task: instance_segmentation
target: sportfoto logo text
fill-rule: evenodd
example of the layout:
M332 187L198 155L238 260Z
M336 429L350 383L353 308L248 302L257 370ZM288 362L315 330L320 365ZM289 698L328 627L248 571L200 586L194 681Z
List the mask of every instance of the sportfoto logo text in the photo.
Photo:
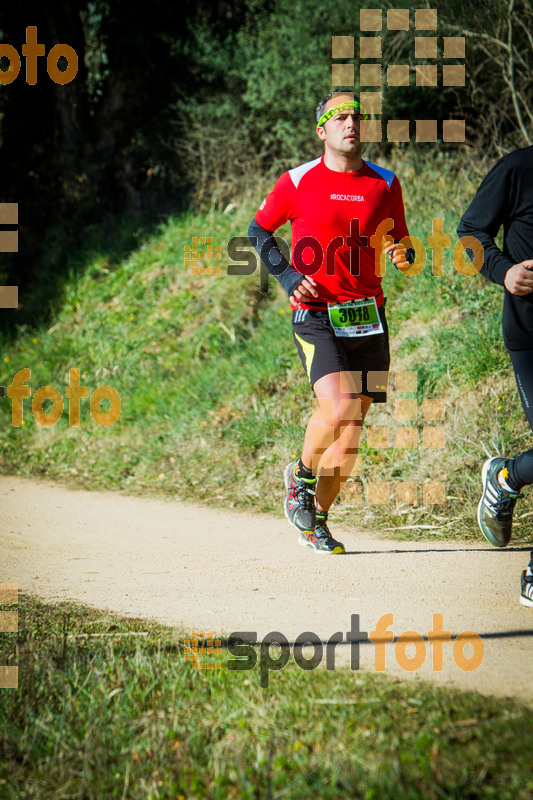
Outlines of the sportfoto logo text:
M227 669L231 671L248 671L254 669L259 661L261 688L269 687L269 672L283 670L289 660L291 652L298 667L307 671L316 669L323 661L325 644L326 670L335 670L335 649L337 645L349 643L350 647L350 669L359 670L359 644L369 642L375 645L374 664L376 671L384 671L386 667L386 644L394 644L394 655L397 666L406 671L416 671L425 663L427 654L426 640L431 645L432 669L436 672L442 671L444 662L444 643L452 644L452 633L443 628L443 615L435 612L432 617L432 628L425 637L415 631L406 631L396 637L390 629L394 623L394 614L388 613L381 616L372 632L360 631L359 614L351 614L351 628L344 637L341 631L335 633L324 643L312 630L301 633L292 644L284 634L278 631L269 632L262 640L257 653L257 633L252 631L233 632L227 639L227 648L232 657L227 662ZM484 645L481 637L473 631L463 631L453 639L452 656L457 667L466 672L474 671L481 665L484 655ZM213 653L213 648L205 648L198 639L192 639L193 651L186 660L192 661L193 668L211 669L220 667L211 663L201 663L199 653ZM304 657L303 647L313 649L311 657ZM281 651L274 657L271 651L273 647ZM472 652L467 656L464 650L469 645ZM409 647L414 647L414 654L407 653ZM216 645L220 648L221 641L216 639ZM208 636L213 641L213 633Z
M62 416L64 406L63 399L58 389L52 386L43 386L34 393L32 400L32 411L35 421L42 426L48 427L56 424ZM107 427L115 423L119 418L121 411L121 401L119 393L110 386L99 386L92 394L90 398L90 411L92 419L101 426ZM31 397L31 388L25 383L31 379L31 369L23 368L16 373L11 384L7 386L7 396L12 400L12 426L17 427L24 425L23 412L23 398ZM80 369L72 368L69 373L69 383L65 387L65 396L69 401L69 424L74 427L80 425L80 400L89 396L88 387L80 385ZM101 404L104 400L109 400L109 411L102 411ZM44 400L50 401L52 406L48 412L44 410Z
M62 43L54 46L49 50L46 61L47 74L56 84L63 85L70 83L76 77L78 70L78 57L76 51L70 45ZM37 82L37 74L38 58L46 56L46 49L44 44L38 42L37 26L27 26L26 31L26 41L21 47L22 55L26 61L26 83L34 86ZM0 47L0 59L5 58L9 61L9 68L0 70L0 85L7 85L12 83L19 75L21 68L21 58L15 47L9 44L1 42ZM66 66L64 70L59 69L58 64L59 59L64 59Z
M355 276L360 275L359 252L360 248L370 253L374 261L375 275L382 277L386 275L385 243L394 241L391 232L394 227L394 220L390 218L382 220L377 227L375 233L368 237L360 232L360 220L355 217L350 220L349 235L345 237L335 237L328 243L325 254L321 243L311 235L303 237L296 242L291 255L290 245L283 237L274 236L274 244L265 244L261 256L268 259L270 246L278 248L285 259L304 275L314 275L325 261L327 275L335 275L335 253L341 248L350 248L350 273ZM427 245L418 237L411 235L402 239L400 244L415 251L415 259L408 269L403 269L402 274L410 278L418 276L426 266L429 248L432 258L431 272L434 277L442 277L444 273L444 252L450 250L451 260L456 271L466 277L471 277L479 272L484 262L484 248L479 240L472 236L463 236L452 244L452 238L444 232L443 218L433 218L431 233L427 238ZM259 259L254 249L257 244L256 237L234 236L226 243L225 248L231 263L227 267L227 276L251 276L258 267ZM222 244L214 244L212 236L194 237L192 247L197 249L192 253L190 243L184 246L185 266L191 266L194 273L220 274L222 269L201 267L201 259L222 258ZM362 201L364 196L354 195L331 194L330 199L356 201ZM200 245L206 243L202 253L199 248L198 241ZM271 272L276 276L276 266Z

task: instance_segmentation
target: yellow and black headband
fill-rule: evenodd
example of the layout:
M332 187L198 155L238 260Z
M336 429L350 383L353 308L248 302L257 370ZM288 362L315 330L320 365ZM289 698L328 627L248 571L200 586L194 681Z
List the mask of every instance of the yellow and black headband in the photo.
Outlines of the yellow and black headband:
M359 112L361 113L364 119L368 119L368 115L362 110L359 102L355 100L351 101L344 101L333 106L326 112L322 114L317 123L317 127L323 126L326 122L336 114L348 111Z

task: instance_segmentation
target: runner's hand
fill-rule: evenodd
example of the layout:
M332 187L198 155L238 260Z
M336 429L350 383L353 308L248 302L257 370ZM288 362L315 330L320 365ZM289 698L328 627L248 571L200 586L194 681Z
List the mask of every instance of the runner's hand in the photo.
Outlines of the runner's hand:
M304 303L315 298L319 297L319 293L316 288L316 283L312 277L306 276L294 290L290 298L294 303Z
M504 283L505 287L511 294L521 296L529 294L533 291L533 259L529 259L514 265L507 272L504 279Z
M401 271L408 269L412 266L406 258L407 249L405 245L400 242L396 244L389 242L384 248L384 252L389 256L397 268Z

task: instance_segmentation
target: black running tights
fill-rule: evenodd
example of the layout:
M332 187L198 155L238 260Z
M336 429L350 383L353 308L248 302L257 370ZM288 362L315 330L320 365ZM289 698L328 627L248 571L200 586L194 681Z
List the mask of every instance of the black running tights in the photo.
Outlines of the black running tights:
M524 350L520 351L508 351L513 365L516 380L521 401L530 426L533 432L533 350ZM522 486L533 483L533 448L511 459L508 464L509 478L513 485ZM533 572L533 551L531 551L529 567Z
M521 401L530 426L533 432L533 350L524 350L522 351L508 351L512 362ZM522 486L533 483L533 448L511 459L508 465L510 482L515 485Z

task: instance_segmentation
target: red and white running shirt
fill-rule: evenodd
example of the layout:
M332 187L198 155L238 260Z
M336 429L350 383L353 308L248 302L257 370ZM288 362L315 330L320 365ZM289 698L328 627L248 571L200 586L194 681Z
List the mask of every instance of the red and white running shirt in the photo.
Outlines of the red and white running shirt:
M322 157L285 172L262 203L254 218L259 225L272 232L290 219L292 232L292 266L303 274L311 274L318 285L320 304L372 297L376 297L378 306L383 304L382 279L376 272L376 252L369 239L377 233L391 235L396 242L409 235L406 224L400 183L392 171L365 161L358 171L345 173L328 169ZM381 233L377 228L389 217L394 223ZM310 308L314 305L290 303L295 308Z

